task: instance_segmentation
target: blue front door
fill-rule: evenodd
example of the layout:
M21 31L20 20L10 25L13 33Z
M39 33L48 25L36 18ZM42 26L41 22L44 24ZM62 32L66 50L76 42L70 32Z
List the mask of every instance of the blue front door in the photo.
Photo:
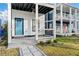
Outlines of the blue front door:
M24 24L23 26L24 22L24 19L22 18L15 18L15 35L23 35L24 33Z

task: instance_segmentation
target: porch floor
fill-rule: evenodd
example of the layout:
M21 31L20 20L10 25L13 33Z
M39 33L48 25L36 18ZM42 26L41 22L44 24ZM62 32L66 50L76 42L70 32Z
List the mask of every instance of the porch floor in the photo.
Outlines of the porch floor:
M29 45L35 45L36 43L35 37L17 37L19 38L14 38L12 39L12 43L15 44L26 45L24 44Z
M53 38L53 36L39 36L37 41L36 40L35 36L31 37L20 37L12 38L12 44L25 45L34 45L38 43L36 42L42 41L45 41Z

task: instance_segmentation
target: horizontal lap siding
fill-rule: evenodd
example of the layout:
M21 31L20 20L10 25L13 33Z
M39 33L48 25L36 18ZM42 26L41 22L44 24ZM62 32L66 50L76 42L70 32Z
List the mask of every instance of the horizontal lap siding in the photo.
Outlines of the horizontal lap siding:
M35 35L35 32L32 32L32 19L35 19L35 14L31 12L24 11L16 10L12 9L12 36L15 36L15 23L14 19L17 18L23 18L24 20L24 35ZM44 15L38 18L41 20L40 23L41 23L40 26L44 25L44 19ZM40 27L40 28L44 29L46 27ZM41 14L40 13L40 15L41 15ZM44 32L43 33L44 35ZM42 33L41 32L41 34L42 34ZM43 20L43 21L42 21L42 20Z

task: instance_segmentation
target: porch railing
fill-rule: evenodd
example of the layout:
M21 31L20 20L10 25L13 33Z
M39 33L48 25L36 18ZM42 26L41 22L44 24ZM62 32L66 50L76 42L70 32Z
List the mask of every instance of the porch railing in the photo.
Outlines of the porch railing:
M70 15L68 14L63 13L63 19L71 20L70 19ZM57 14L56 16L57 20L61 18L60 14ZM75 15L71 15L71 19L75 19Z

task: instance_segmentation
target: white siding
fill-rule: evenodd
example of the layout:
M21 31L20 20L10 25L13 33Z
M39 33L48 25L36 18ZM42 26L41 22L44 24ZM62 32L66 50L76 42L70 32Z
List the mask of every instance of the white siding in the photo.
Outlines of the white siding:
M40 28L39 35L45 34L45 15L39 17L40 26L39 30Z
M35 19L35 14L32 12L23 11L17 10L12 9L12 36L15 36L15 23L14 19L17 18L23 18L24 20L24 35L35 35L35 32L32 32L32 19ZM45 16L44 16L45 15L39 14L42 15L41 17L39 16L40 21L41 19L40 23L41 22L40 26L41 26L43 26L39 28L41 28L41 31L43 29L43 31L45 27L44 26L43 28L44 23L44 20ZM44 34L44 32L40 33L43 34Z

